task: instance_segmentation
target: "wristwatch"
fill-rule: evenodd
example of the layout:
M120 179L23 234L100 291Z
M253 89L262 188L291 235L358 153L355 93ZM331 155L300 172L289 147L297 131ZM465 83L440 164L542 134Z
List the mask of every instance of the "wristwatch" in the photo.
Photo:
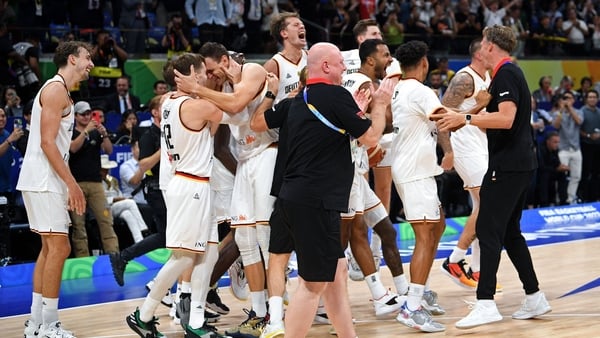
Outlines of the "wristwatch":
M267 91L265 94L265 97L268 98L275 100L276 99L276 95L271 91Z
M465 117L465 123L466 125L470 125L471 124L472 116L471 114L466 114Z

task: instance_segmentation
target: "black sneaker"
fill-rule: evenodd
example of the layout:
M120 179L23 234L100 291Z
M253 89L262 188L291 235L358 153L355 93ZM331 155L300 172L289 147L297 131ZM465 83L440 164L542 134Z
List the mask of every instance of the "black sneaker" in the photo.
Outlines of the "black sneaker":
M112 269L114 277L116 281L119 286L123 286L124 284L124 273L127 262L122 259L120 254L119 252L115 252L113 253L109 253L109 256Z
M213 323L217 322L220 318L221 315L217 313L212 312L205 309L204 315L207 323Z
M180 323L183 329L185 330L189 323L191 303L191 293L181 293L180 297L180 301L176 305L176 316L180 319Z
M157 330L156 325L158 325L158 318L154 317L150 322L144 322L140 320L139 315L139 308L136 308L135 312L126 317L126 321L129 327L141 337L144 338L153 338L164 337L164 335Z
M224 315L228 314L231 310L224 304L223 304L220 297L215 289L210 289L208 292L206 302L206 307L219 314Z

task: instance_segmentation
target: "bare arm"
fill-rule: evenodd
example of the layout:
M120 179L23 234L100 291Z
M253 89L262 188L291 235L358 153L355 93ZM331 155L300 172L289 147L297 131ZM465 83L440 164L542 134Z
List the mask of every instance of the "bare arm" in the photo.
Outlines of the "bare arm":
M262 66L252 63L246 63L243 69L240 82L235 84L233 93L225 93L209 89L196 83L195 78L195 72L192 65L190 75L186 76L175 70L176 80L179 89L184 92L196 94L201 98L208 100L224 111L234 114L243 110L251 100L255 98L264 84L267 72Z
M231 152L229 147L230 137L231 133L228 125L221 125L214 138L214 155L232 174L236 174L237 165L237 161Z
M250 122L250 127L253 131L257 132L261 132L265 131L269 129L266 122L264 115L265 111L272 108L274 103L273 99L265 97L260 104L252 114ZM268 85L268 89L273 92L274 95L277 95L278 91L278 84L279 82L276 76L272 73L268 73L267 77Z
M442 104L447 107L457 109L464 100L474 92L474 83L473 79L471 75L465 72L460 72L452 78L447 89L442 98Z
M377 91L373 92L372 97L371 112L370 110L372 124L366 132L358 138L360 143L368 147L373 147L378 143L382 135L385 126L386 118L386 111L391 103L391 99L394 88L398 81L398 78L386 78L381 83Z
M70 104L65 89L62 84L56 83L52 83L45 87L42 92L40 100L42 107L40 122L43 127L40 131L41 135L41 148L52 168L66 185L68 192L68 208L81 216L85 211L85 198L80 188L63 158L56 144L56 140L61 123L62 113Z

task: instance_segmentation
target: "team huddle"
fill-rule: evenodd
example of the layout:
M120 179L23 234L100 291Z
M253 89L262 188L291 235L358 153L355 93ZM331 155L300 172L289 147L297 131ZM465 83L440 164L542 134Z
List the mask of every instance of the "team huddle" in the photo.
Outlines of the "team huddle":
M446 330L433 316L445 314L427 280L446 224L434 177L454 167L460 175L475 204L455 250L440 269L462 285L477 290L477 302L470 314L455 324L463 330L503 319L495 306L496 279L501 249L505 247L523 282L526 298L513 319L529 319L552 311L539 287L531 259L518 224L529 182L536 165L529 133L529 92L522 73L507 57L516 43L509 27L489 26L470 46L471 64L456 73L442 99L423 83L428 73L427 44L413 40L398 47L393 58L374 20L361 20L354 30L359 49L342 52L331 43L316 43L306 52L306 33L302 22L296 13L281 13L271 22L271 33L284 48L263 65L236 60L222 44L207 42L197 54L188 53L168 62L162 74L174 90L151 101L153 122L160 131L159 181L166 212L165 245L173 254L158 273L143 304L126 318L127 325L142 338L163 337L157 328L156 310L167 290L180 278L188 285L176 307L186 337L305 337L314 321L332 324L338 337L356 338L347 291L348 269L353 280L365 280L369 288L376 317L393 315L398 322L423 332L437 332ZM43 175L21 175L18 188L22 190L32 229L42 235L42 251L36 265L31 318L26 322L25 337L75 337L59 323L57 307L61 270L69 251L67 208L82 215L86 201L65 164L74 107L66 88L87 76L92 66L85 44L68 42L57 50L58 75L46 82L35 99L29 143L38 142L25 157L22 170L41 170ZM212 324L208 308L211 286L240 257L252 302L247 320L221 334ZM416 238L409 277L405 275L396 240L396 231L388 216L391 184L395 185ZM286 298L286 269L292 251L297 255L299 283L283 315ZM393 277L394 291L384 285L378 270L382 255ZM125 262L117 255L110 255L117 282L122 285ZM472 243L474 256L468 269L464 257ZM365 175L373 169L376 189L372 190ZM440 166L436 153L438 143L445 152ZM48 204L49 210L32 207ZM374 233L369 243L368 228Z

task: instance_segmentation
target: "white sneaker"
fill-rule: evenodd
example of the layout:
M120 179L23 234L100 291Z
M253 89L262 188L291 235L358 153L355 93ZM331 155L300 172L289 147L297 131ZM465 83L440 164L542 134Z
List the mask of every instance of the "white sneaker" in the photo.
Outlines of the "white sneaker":
M280 321L276 323L267 323L267 324L263 329L262 334L261 332L260 338L270 338L283 337L285 333L284 325L284 321Z
M363 281L364 279L364 275L360 267L350 252L349 251L347 255L348 263L348 274L350 279L354 281Z
M378 316L386 315L391 313L398 312L402 306L404 302L400 302L397 294L388 291L384 296L377 300L373 300L373 304L375 311L375 315Z
M438 332L445 331L445 326L439 323L434 321L429 313L421 307L414 311L410 311L407 307L405 302L401 308L400 313L397 315L396 320L405 325L409 327L425 332Z
M331 323L328 317L327 313L323 312L324 313L316 313L313 322L313 324L331 324Z
M249 295L249 291L247 287L247 280L243 268L241 257L239 257L231 266L228 270L228 272L230 279L230 287L233 295L238 299L243 301L248 299Z
M430 290L424 292L423 297L421 302L421 306L432 314L435 315L443 315L447 312L437 303L438 299L437 292Z
M36 323L33 320L29 319L23 324L25 325L24 334L24 338L36 338L38 337L41 325Z
M73 333L64 329L59 321L55 321L50 324L46 327L40 330L39 335L38 333L38 338L76 338Z
M530 319L548 313L552 310L550 305L546 299L543 292L538 292L531 296L526 296L524 300L520 309L511 315L513 319Z
M495 302L489 302L478 300L475 304L471 312L465 317L460 320L455 324L456 328L462 329L466 329L471 328L482 325L495 322L502 320L502 316L499 312L496 306Z

